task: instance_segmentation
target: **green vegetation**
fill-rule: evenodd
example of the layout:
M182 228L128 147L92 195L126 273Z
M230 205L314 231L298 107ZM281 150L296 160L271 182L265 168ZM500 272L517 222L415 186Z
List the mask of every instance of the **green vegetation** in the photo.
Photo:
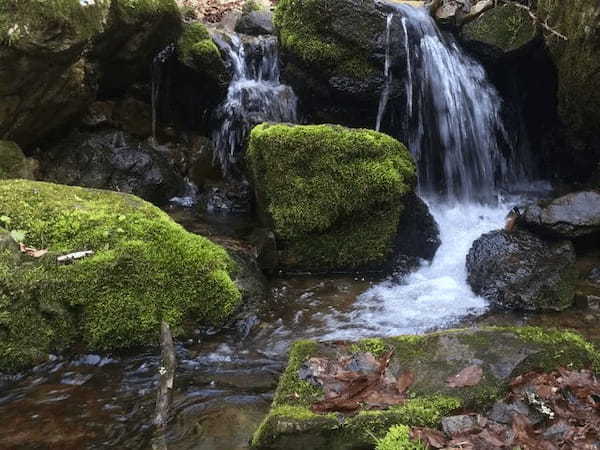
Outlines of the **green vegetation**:
M0 369L18 369L35 363L47 352L61 349L76 341L89 349L114 349L155 342L161 320L168 320L176 334L183 334L187 320L218 325L228 318L239 303L241 296L230 276L235 267L225 251L202 237L187 232L157 208L134 196L111 192L18 180L0 182L0 216L9 220L12 229L25 231L24 242L29 246L50 251L38 260L21 254L13 248L4 248L0 256ZM69 265L56 265L56 255L91 249L95 255Z
M73 41L84 42L103 30L111 0L95 0L88 5L84 5L78 0L3 0L0 4L0 43L11 45L18 45L24 42L46 42L48 29L54 30L53 35L58 29Z
M229 76L219 50L213 41L208 31L204 25L200 23L193 23L184 25L183 32L178 41L178 52L180 61L184 64L206 75L213 80L222 83L228 83Z
M410 438L410 431L409 427L402 425L395 425L389 429L384 438L377 440L376 450L426 450L427 447L420 442L414 441Z
M258 11L262 10L261 5L258 1L254 0L248 0L243 4L242 9L242 14L248 14L252 12Z
M16 143L9 141L4 141L0 140L0 179L19 178L33 179L33 172L35 168L35 163L32 161L27 159L20 148Z
M277 5L274 16L274 22L278 30L281 45L284 50L298 58L307 66L326 73L359 78L367 77L375 71L368 59L371 50L368 45L370 35L375 33L374 28L368 17L357 18L362 22L352 32L364 32L364 38L348 40L350 33L343 35L337 34L331 25L332 20L346 11L340 11L336 3L323 0L280 0Z
M302 126L262 124L252 130L247 155L250 176L254 182L259 208L266 222L271 222L282 249L282 265L287 268L300 269L309 267L313 271L350 270L383 264L389 257L403 207L402 198L413 189L415 182L415 166L407 149L392 137L371 130L353 129L330 125Z

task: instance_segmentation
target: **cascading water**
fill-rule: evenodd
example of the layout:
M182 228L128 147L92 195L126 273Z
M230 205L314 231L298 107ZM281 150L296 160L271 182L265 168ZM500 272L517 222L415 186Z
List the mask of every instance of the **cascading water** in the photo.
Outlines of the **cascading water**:
M394 135L400 135L414 154L419 166L419 187L422 194L429 196L440 194L453 200L494 200L499 187L523 178L523 171L510 146L501 118L502 101L496 90L487 79L484 67L464 52L452 35L442 33L426 9L399 4L395 6L395 21L388 20L387 34L393 27L393 22L400 22L403 35L406 73L404 79L405 103L403 108L387 108L389 114L395 109L403 112L403 131L392 130ZM389 82L386 82L381 101L389 96ZM390 63L389 38L386 57L386 73ZM505 144L508 157L503 154L501 143Z
M245 140L249 131L254 125L264 122L297 122L297 99L292 89L288 86L280 83L280 77L277 41L275 37L241 37L234 35L221 41L221 46L225 49L232 67L233 77L229 86L226 100L219 108L216 115L222 126L214 132L215 158L226 176L234 175L236 166L242 157Z

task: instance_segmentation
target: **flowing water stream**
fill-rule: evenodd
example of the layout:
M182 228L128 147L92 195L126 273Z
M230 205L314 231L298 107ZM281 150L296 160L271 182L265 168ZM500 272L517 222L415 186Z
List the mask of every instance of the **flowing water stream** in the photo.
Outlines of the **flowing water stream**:
M420 192L426 199L441 231L442 245L431 263L424 262L419 269L404 279L374 280L312 277L271 280L267 308L259 312L259 323L243 341L235 334L206 335L199 332L193 340L179 344L173 416L167 435L170 449L234 450L247 448L248 439L268 409L289 346L294 340L303 338L340 339L422 332L458 324L467 324L488 311L487 302L473 294L466 282L465 256L474 240L481 234L503 226L505 215L516 198L498 195L500 188L523 174L511 154L504 153L500 144L505 133L500 116L501 100L479 64L463 53L454 38L443 35L424 11L400 5L387 19L386 83L378 111L377 128L403 135L419 164ZM71 359L59 357L27 373L10 378L0 378L0 414L3 431L0 435L0 448L149 448L151 441L151 420L154 404L159 359L157 350L107 356L87 355ZM234 74L226 100L218 112L222 125L215 133L218 160L225 171L232 171L241 156L242 143L252 124L266 120L296 122L296 98L290 88L280 83L275 41L269 38L244 40L233 36L226 43ZM395 105L390 93L392 79L390 42L394 32L403 33L406 72L404 105ZM202 220L185 210L174 216L191 230L206 233ZM386 130L385 117L399 108L406 112L402 130ZM523 317L505 319L524 322Z

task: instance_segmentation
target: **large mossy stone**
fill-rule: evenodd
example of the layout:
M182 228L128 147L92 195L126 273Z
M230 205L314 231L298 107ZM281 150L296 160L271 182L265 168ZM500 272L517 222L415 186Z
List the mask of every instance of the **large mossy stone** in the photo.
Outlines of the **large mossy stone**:
M319 343L311 341L299 341L292 347L287 368L281 378L269 413L255 433L252 441L253 449L315 450L349 450L375 447L375 438L382 438L391 426L398 425L438 427L443 417L459 410L482 411L504 395L511 378L531 370L550 371L559 367L591 368L598 373L600 369L600 355L594 346L575 333L527 327L521 328L489 327L491 328L452 330L419 336L403 336L381 339L368 339L354 343L350 342ZM314 357L338 360L343 357L369 352L378 357L394 350L385 374L396 377L408 370L414 374L414 381L408 390L408 401L385 410L365 410L351 416L336 413L318 414L311 411L311 405L323 399L323 391L319 386L300 378L307 360ZM473 387L450 387L446 381L465 368L475 364L482 369L482 380Z
M232 314L240 302L241 296L231 277L236 268L225 250L202 237L187 232L159 209L132 195L46 183L18 180L0 182L0 213L7 228L25 232L24 242L31 247L49 249L49 253L38 259L22 254L9 246L0 250L0 370L12 370L30 366L52 351L58 351L74 344L89 350L104 350L156 343L161 321L168 320L176 334L183 334L191 323L221 324ZM57 265L56 256L90 249L94 255L67 265Z
M0 179L11 179L15 178L28 179L35 179L34 173L38 166L34 160L26 158L19 146L15 143L10 141L4 141L0 140Z
M280 41L280 47L284 56L283 74L285 81L293 87L301 102L304 112L310 116L313 123L333 122L351 126L372 126L375 122L377 107L383 83L383 55L385 51L382 46L386 25L386 15L373 0L279 0L274 15L274 21Z
M505 52L510 52L521 48L528 44L538 36L538 29L531 19L527 11L514 5L506 4L507 5L498 6L487 11L471 22L465 25L462 29L462 37L467 40L472 40L484 43L498 48Z
M247 155L249 173L254 185L260 213L265 221L272 226L277 239L281 266L286 269L320 271L358 270L383 265L391 255L405 197L413 191L416 179L414 162L408 150L398 141L384 134L369 130L347 128L329 125L305 126L261 124L252 130Z

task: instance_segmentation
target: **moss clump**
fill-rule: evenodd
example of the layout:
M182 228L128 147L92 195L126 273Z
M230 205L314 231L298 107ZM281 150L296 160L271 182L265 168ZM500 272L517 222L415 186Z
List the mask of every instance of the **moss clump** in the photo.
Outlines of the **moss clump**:
M0 179L20 178L33 179L34 177L35 164L32 160L28 160L25 156L22 151L16 143L9 141L4 141L0 140Z
M16 369L33 364L45 353L63 348L76 340L89 349L114 349L155 342L161 320L168 320L177 335L183 333L186 321L220 324L232 313L240 301L240 294L230 276L234 269L232 262L225 251L202 237L187 232L160 210L134 196L104 191L17 180L0 182L0 215L8 217L12 228L25 231L25 242L30 246L49 249L50 253L43 258L35 259L4 251L0 259L0 369ZM95 255L70 265L56 265L56 255L91 249Z
M361 353L359 352L370 353L376 357L380 357L390 351L390 347L383 339L379 338L368 338L360 341L356 343L351 345L351 351L354 353Z
M226 84L229 80L229 75L219 50L213 41L206 27L200 23L185 24L177 45L179 60L185 65L203 74L212 80Z
M426 450L427 447L421 443L410 438L410 428L403 425L396 425L391 427L383 438L377 440L376 450Z
M371 50L371 37L379 31L368 14L354 14L354 18L347 15L353 12L342 8L340 3L323 0L280 0L277 5L274 16L274 23L278 30L281 45L283 50L291 54L305 65L309 67L313 67L330 75L347 76L360 79L372 74L377 71L370 62L369 57ZM332 25L332 20L344 17L347 21L358 20L357 26L340 34ZM358 31L360 36L354 36Z
M513 5L508 4L493 8L482 15L474 21L467 24L462 30L463 36L467 39L479 41L498 47L504 51L509 52L520 48L533 40L538 34L538 30L526 11Z
M0 42L12 46L17 46L21 48L58 46L55 50L59 51L64 50L65 43L84 42L103 30L111 0L96 0L88 5L84 4L79 0L3 0L0 4ZM60 35L62 39L55 41L47 37Z
M179 9L175 0L112 0L113 7L118 13L120 18L127 22L136 22L140 20L140 18L147 16L153 16L161 14L172 14L179 15Z
M282 266L292 269L309 269L317 271L352 270L383 264L389 257L403 207L402 198L413 189L415 182L415 167L410 154L403 145L391 137L371 130L353 129L330 125L302 126L262 124L252 129L247 155L249 171L254 183L259 208L266 221L271 222L280 245Z

